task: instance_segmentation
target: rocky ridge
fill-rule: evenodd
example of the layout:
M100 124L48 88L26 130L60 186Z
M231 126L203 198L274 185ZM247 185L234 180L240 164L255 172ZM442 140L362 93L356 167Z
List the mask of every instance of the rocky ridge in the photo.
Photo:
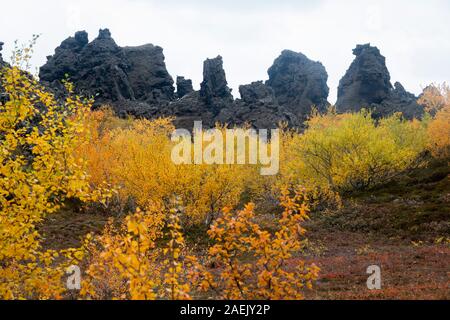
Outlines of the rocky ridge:
M132 115L138 117L152 118L163 116L174 116L176 127L191 128L195 120L202 120L205 127L213 127L217 122L238 125L248 124L256 128L274 128L281 122L286 122L290 126L302 128L313 107L324 112L329 105L327 100L329 92L327 83L328 75L325 68L320 62L312 61L303 54L285 49L268 70L269 79L265 82L258 81L238 87L241 98L235 100L228 85L221 55L204 61L203 80L198 91L194 91L192 81L182 76L176 77L176 91L173 79L167 70L162 48L151 44L135 47L121 47L116 44L108 29L101 29L97 37L90 43L86 31L81 31L65 40L56 49L54 55L48 57L47 62L40 70L40 79L42 83L51 88L57 93L62 92L61 80L67 77L74 83L78 93L95 97L95 107L108 104L121 116ZM374 116L379 117L402 111L407 118L420 117L423 113L423 108L417 104L417 97L406 91L399 82L392 86L385 59L377 48L367 44L358 46L353 51L355 59L340 82L338 92L337 110L341 112L350 111L357 111L364 107L374 109Z
M320 111L324 111L329 105L327 100L329 93L329 88L327 84L328 76L324 66L320 62L316 62L309 59L302 53L298 53L285 49L268 70L269 79L265 84L272 88L277 101L281 105L286 106L286 108L301 120L306 120L306 118L311 112L311 107L315 105Z

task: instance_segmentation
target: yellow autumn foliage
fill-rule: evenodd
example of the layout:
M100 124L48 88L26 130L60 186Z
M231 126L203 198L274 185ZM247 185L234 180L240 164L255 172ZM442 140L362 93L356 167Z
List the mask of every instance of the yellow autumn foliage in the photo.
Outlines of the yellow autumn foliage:
M380 120L377 124L372 118L370 112L364 111L352 114L336 114L332 110L326 114L313 116L307 123L308 129L302 134L291 134L284 143L282 158L282 174L287 181L294 181L305 185L328 186L337 191L343 192L366 189L387 181L399 173L415 165L421 153L425 150L427 142L427 122L415 120L411 121L403 120L399 114Z
M448 107L450 103L450 88L447 83L437 84L432 83L432 84L425 88L421 96L419 97L418 102L419 104L424 106L426 112L434 116L434 115L445 107Z

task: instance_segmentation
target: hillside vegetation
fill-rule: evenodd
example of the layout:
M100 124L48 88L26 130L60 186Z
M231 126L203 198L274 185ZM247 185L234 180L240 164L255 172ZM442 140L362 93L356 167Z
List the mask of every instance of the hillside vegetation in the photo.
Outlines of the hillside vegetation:
M29 52L18 51L16 65L2 69L1 82L7 97L0 107L0 297L6 299L180 299L203 298L230 299L284 299L361 297L356 289L354 295L331 295L336 286L327 287L333 277L336 254L344 261L367 255L386 264L391 260L374 255L371 245L388 245L419 255L422 247L429 244L439 251L440 263L449 262L449 189L450 107L447 87L431 87L424 97L440 99L423 119L405 120L399 113L375 121L370 111L337 114L332 108L326 114L312 113L304 133L281 127L280 172L275 176L260 176L259 165L175 165L171 159L173 119L118 119L107 106L92 112L92 101L75 95L71 83L65 82L67 96L64 101L58 100L35 80L18 67ZM82 269L81 291L69 291L66 287L66 268L75 264ZM342 241L362 245L352 253L340 252ZM440 293L446 280L439 268L440 282L432 289ZM431 269L437 266L432 260L421 263ZM395 293L385 291L386 297L395 298Z

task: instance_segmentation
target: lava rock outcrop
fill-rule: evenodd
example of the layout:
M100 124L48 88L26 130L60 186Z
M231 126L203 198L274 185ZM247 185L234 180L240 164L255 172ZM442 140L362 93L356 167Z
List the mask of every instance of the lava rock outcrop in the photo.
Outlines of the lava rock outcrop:
M203 80L200 86L201 88L199 94L201 99L208 107L208 108L215 116L219 114L222 109L232 106L234 99L232 95L231 90L228 86L224 69L223 68L223 60L221 56L211 59L204 60L203 75Z
M374 47L369 44L359 45L352 51L356 57L345 75L340 81L338 91L338 99L336 105L338 112L357 111L366 108L373 110L373 115L378 118L390 115L396 112L402 112L406 118L422 117L423 113L423 108L417 102L417 97L406 91L402 85L398 82L392 87L390 74L386 66L386 59L381 54L378 48Z
M174 122L175 126L189 129L193 127L194 121L202 120L204 127L214 127L218 113L220 113L221 109L233 107L234 101L227 84L222 58L219 56L213 59L208 59L204 62L203 79L200 91L191 91L192 83L187 83L188 92L183 92L187 81L183 78L178 78L177 82L182 86L176 90L181 91L176 94L179 98L166 105L159 109L158 115L170 116L175 117Z
M304 54L295 52L288 50L284 50L280 56L275 61L272 67L268 70L269 78L266 84L273 89L276 98L279 104L284 106L303 121L311 112L311 106L317 107L320 111L324 111L329 105L327 100L329 92L329 88L327 85L328 75L324 67L321 63L310 60Z
M227 82L225 72L223 68L223 60L221 56L219 56L213 59L208 59L204 62L203 75L203 81L201 84L200 95L207 103L211 103L216 98L227 100L234 100Z
M2 66L6 63L3 61L2 53L1 52L3 48L4 43L2 42L0 42L0 66Z
M239 90L241 97L243 103L250 104L260 103L263 104L273 104L276 100L274 90L270 87L264 84L263 81L259 81L246 85L240 85Z
M259 81L240 86L239 91L241 98L235 100L228 85L221 55L204 61L203 78L199 92L193 89L192 81L180 76L176 77L176 93L173 79L167 70L162 48L151 44L135 47L121 47L116 44L108 29L100 30L97 38L89 42L87 32L81 31L63 41L40 71L40 80L56 93L63 91L62 81L67 76L73 82L78 93L96 98L94 107L106 104L111 105L119 116L132 116L150 118L165 116L175 117L174 123L177 127L192 128L193 122L202 119L204 127L212 127L218 122L233 125L248 124L257 128L273 128L283 121L294 127L303 127L305 121L310 114L313 106L324 112L329 105L327 100L329 92L327 83L328 75L324 66L319 62L311 60L303 54L285 49L268 70L269 79L265 82ZM392 86L385 59L377 48L368 45L358 45L353 51L356 57L339 85L337 107L340 112L357 111L363 108L371 108L375 117L380 117L401 111L407 118L420 117L424 109L417 104L417 97L406 91L399 82Z
M123 48L129 67L126 71L130 85L133 91L135 100L144 101L151 104L160 104L174 100L174 81L166 69L165 60L162 47L147 44L139 47L127 47Z
M181 76L177 76L176 82L177 90L176 94L177 98L181 98L190 93L194 92L192 81L193 80L187 79L185 79L185 78Z

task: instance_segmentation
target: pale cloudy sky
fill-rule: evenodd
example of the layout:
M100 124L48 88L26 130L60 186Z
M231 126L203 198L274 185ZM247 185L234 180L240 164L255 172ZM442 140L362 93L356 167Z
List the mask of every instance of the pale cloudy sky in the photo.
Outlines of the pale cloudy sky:
M335 102L338 83L353 59L352 50L357 44L369 42L379 47L386 59L393 81L401 81L408 90L418 94L422 87L432 82L450 81L450 0L318 0L277 1L267 0L235 0L225 1L203 0L44 0L25 0L5 1L1 0L0 41L5 42L3 57L8 59L14 39L24 43L34 34L41 34L33 62L35 67L42 65L60 42L78 30L87 30L91 40L96 37L99 28L108 27L117 43L122 46L152 43L163 47L169 72L175 78L178 74L192 79L197 89L202 78L202 65L205 58L223 55L228 83L238 97L238 85L267 79L267 70L284 48L302 52L311 59L323 62L329 74L330 101Z

